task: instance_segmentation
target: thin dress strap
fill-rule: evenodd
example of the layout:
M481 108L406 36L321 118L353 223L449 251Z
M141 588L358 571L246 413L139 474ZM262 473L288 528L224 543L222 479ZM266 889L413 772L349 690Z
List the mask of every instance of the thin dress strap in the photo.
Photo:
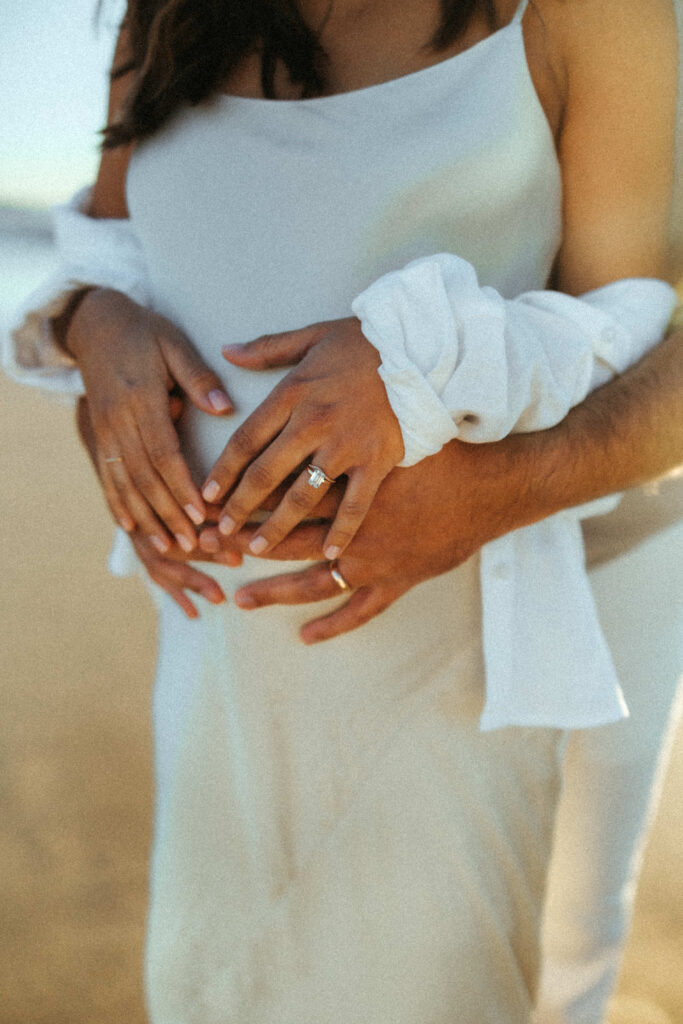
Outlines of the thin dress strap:
M512 23L517 23L521 21L528 5L529 0L521 0L513 17Z

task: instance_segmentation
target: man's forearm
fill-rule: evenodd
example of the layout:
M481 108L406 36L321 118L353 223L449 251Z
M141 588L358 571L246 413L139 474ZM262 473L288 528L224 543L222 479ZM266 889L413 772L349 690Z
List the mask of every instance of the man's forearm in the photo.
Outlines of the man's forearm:
M594 392L582 403L573 409L562 423L548 431L511 437L502 442L510 471L519 479L519 499L510 513L521 521L514 525L520 526L553 513L660 477L683 463L683 328L679 327L646 357L620 377Z

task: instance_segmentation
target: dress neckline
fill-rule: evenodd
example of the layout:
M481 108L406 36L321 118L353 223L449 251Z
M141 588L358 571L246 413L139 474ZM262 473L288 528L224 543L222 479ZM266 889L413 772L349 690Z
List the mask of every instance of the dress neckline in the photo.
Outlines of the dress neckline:
M333 106L368 96L372 96L436 77L458 64L466 63L466 59L476 54L515 29L522 42L522 18L515 16L512 20L465 49L443 60L423 68L380 82L354 89L322 96L294 99L281 99L245 96L223 92L216 93L215 99L220 102L230 101L230 103L257 104L263 107L292 108L310 108L316 106Z

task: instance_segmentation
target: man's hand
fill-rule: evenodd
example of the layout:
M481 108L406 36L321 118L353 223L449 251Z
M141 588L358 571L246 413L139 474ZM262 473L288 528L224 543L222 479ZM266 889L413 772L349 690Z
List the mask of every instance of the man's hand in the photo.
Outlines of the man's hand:
M161 555L143 532L135 529L129 536L137 554L152 581L168 593L190 619L199 618L199 611L191 599L187 596L186 591L191 591L213 604L218 605L226 601L225 593L216 581L187 562L187 555L178 547L174 547L167 555ZM204 559L214 562L221 561L225 564L239 565L240 558L227 552L214 558L204 555Z
M519 462L510 458L515 439L494 445L468 446L454 441L437 454L408 469L396 469L385 479L358 533L339 560L338 568L354 592L344 606L303 626L301 637L305 643L315 643L357 628L376 616L417 583L459 566L487 542L518 525L517 497L523 485ZM235 604L244 609L253 609L273 604L296 604L319 601L340 595L338 585L331 576L329 562L321 561L328 524L303 524L267 554L267 558L286 560L314 560L318 563L307 569L257 581L241 588L235 595ZM215 553L224 539L216 528L206 529L200 533L200 549ZM254 528L241 530L232 540L248 555ZM515 487L510 485L510 471L514 470Z

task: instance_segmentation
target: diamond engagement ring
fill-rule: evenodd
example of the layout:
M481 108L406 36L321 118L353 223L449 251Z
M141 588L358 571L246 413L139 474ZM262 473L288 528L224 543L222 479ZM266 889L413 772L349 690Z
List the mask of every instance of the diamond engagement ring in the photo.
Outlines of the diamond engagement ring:
M332 484L336 481L327 475L320 467L311 464L306 468L309 475L308 484L317 490L325 482Z
M333 580L342 591L347 591L351 589L350 585L344 577L338 567L336 558L334 561L330 562L328 567Z

